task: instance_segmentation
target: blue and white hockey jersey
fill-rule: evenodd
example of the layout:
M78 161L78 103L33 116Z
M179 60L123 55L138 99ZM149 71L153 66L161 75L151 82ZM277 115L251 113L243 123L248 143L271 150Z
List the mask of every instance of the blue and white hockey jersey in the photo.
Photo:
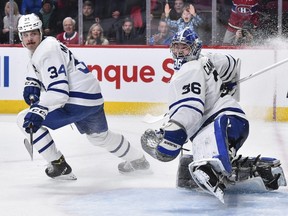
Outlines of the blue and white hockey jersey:
M77 59L65 45L59 42L53 37L48 37L42 41L32 55L28 67L28 71L27 78L30 77L38 80L41 85L41 94L39 104L49 109L49 112L64 106L66 104L72 104L86 106L94 106L103 104L103 100L99 83L95 76L91 73L89 71L85 63Z
M245 118L245 114L235 99L230 95L221 96L221 86L223 82L211 60L205 56L200 56L199 60L194 60L183 64L179 71L177 71L171 79L169 91L169 113L170 119L177 121L185 127L187 131L188 137L192 137L202 126L211 122L218 116L222 114L235 115ZM226 81L229 81L228 76Z

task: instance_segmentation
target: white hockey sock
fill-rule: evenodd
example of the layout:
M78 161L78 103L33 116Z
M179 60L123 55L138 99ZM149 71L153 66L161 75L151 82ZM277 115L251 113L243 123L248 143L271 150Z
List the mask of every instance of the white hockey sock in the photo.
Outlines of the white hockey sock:
M126 161L131 161L142 158L143 157L143 153L132 146L128 141L123 135L112 132L109 129L108 131L103 133L97 134L96 133L89 135L87 135L88 140L94 145L97 146L104 148L111 153L122 159Z

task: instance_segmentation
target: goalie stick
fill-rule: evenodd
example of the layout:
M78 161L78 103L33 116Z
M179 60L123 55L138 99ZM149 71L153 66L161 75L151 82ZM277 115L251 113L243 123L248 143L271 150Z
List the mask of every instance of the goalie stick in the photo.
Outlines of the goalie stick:
M235 82L238 84L250 79L262 74L262 73L266 72L283 64L287 62L288 62L288 58L285 59L269 66L263 69L249 75L245 77L240 79L237 81Z
M238 84L239 84L253 78L262 74L285 63L288 62L288 58L285 59L269 66L256 72L249 75L240 79L234 83L232 83L232 86ZM154 116L148 113L149 114L146 114L142 120L143 122L148 123L150 124L155 123L164 119L170 115L167 113L156 116ZM287 92L287 96L288 98L288 94Z

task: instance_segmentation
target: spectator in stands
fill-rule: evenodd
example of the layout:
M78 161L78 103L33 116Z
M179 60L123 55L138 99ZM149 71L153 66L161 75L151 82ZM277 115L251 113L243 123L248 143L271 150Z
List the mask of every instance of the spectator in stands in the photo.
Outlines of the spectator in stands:
M151 32L152 34L156 34L158 32L158 28L159 22L163 17L164 19L164 11L165 1L163 0L152 0L150 1L151 3L150 20L150 26Z
M167 23L165 20L160 20L159 22L158 29L158 33L154 34L150 39L149 44L152 45L170 45L171 43L172 38L174 34L171 32Z
M42 5L42 0L24 0L22 1L21 10L21 14L23 15L33 13L38 14L41 9Z
M57 0L55 4L57 9L57 18L56 31L58 34L63 32L64 31L63 26L63 21L66 17L70 17L74 19L78 16L78 0Z
M95 10L95 15L97 18L98 16L102 23L103 19L104 20L112 17L115 16L119 17L124 15L124 11L126 2L126 0L94 0ZM103 25L102 26L103 28Z
M251 45L253 40L253 36L251 32L247 30L237 30L235 34L235 38L232 44L233 45L237 45L235 46L242 45Z
M83 38L86 39L90 28L94 23L98 23L99 22L99 18L94 16L94 6L92 2L90 1L85 1L83 4L82 12L83 16ZM76 19L76 26L78 27L79 20L78 22L78 16Z
M179 20L182 16L182 14L184 6L184 0L175 0L172 8L171 9L170 13L169 14L170 19L173 20Z
M127 0L116 0L118 1L112 0L95 0L95 6L96 4L95 11L96 17L99 17L104 32L104 36L109 40L109 43L116 43L116 33L121 26L122 17L124 13L125 1Z
M4 10L5 14L5 16L3 19L2 39L2 43L10 43L9 39L10 27L10 1L6 2ZM19 9L17 3L15 2L13 2L14 11L13 18L13 23L12 30L13 28L14 39L13 43L20 43L20 42L17 29L18 21L21 16L20 12L19 14Z
M153 0L149 1L151 2L151 14L152 18L157 19L158 19L158 23L161 18L162 18L164 10L165 2L164 0Z
M135 31L134 27L133 22L130 18L125 18L121 27L117 32L116 37L116 43L119 44L141 44L139 40L139 38Z
M116 43L116 36L117 32L121 27L122 20L121 17L116 14L112 16L112 18L101 21L101 23L103 27L104 35L109 41L109 43Z
M55 6L53 1L51 0L43 0L42 3L42 7L38 13L37 14L41 20L43 24L42 23L43 32L43 36L55 36L56 34L57 15L56 7Z
M88 35L86 40L85 45L108 45L109 43L109 41L104 37L103 33L103 29L99 23L96 23L92 25L89 30Z
M245 21L247 21L251 22L254 26L253 28L255 29L258 27L259 23L259 17L258 8L260 0L233 0L232 2L233 4L231 9L231 13L228 22L227 29L224 36L223 43L225 45L229 45L233 44L237 30L241 30Z
M146 35L143 34L146 34L146 1L140 0L126 0L126 5L125 15L130 17L133 22L133 26L136 33L139 37L142 36L142 37Z
M56 38L61 42L65 44L77 44L79 43L79 39L78 34L75 30L75 26L76 22L73 18L69 17L66 17L63 21L63 26L64 32L58 34Z
M202 21L201 17L197 14L195 9L193 5L191 4L185 4L182 11L182 17L177 20L171 20L170 17L170 12L171 10L168 3L165 6L165 15L166 21L171 29L175 29L178 32L183 30L187 27L188 27L192 30L195 31L195 27L196 27L202 24L203 21Z

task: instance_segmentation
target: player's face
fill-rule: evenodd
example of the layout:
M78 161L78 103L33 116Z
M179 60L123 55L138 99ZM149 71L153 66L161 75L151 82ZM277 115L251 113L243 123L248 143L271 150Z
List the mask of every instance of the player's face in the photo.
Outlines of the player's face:
M180 43L174 43L174 45L173 43L171 47L171 51L175 56L179 57L183 57L186 56L190 54L191 50L190 46L186 45L188 44Z
M41 35L39 31L40 30L31 30L33 31L29 31L22 33L22 41L24 46L31 51L34 52L36 48L37 48L41 41Z

